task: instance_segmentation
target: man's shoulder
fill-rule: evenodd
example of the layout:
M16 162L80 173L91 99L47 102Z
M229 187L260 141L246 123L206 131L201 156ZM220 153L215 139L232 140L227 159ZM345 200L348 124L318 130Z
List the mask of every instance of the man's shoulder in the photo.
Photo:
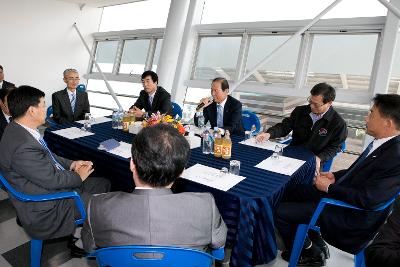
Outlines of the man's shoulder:
M346 125L346 123L342 116L333 108L335 107L332 107L330 111L332 114L331 113L332 118L331 121L337 125Z
M233 97L229 95L228 96L227 102L228 101L232 104L230 105L236 106L240 105L241 107L242 103L240 101Z
M62 90L57 91L52 94L53 96L57 96L57 97L62 95L65 94L66 90L64 89L60 89Z
M157 86L157 92L155 92L161 95L166 95L170 96L170 93L165 89L161 86Z
M19 144L27 144L30 139L30 133L26 131L23 127L14 122L10 122L7 126L4 131L0 144L0 149L5 146L7 146Z

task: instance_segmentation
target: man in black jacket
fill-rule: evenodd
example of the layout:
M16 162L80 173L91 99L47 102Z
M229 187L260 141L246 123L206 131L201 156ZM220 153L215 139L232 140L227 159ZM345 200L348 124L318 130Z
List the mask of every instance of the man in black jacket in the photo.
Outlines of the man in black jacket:
M0 65L0 89L5 89L9 87L14 87L16 86L12 83L4 80L4 69L2 65Z
M241 102L234 98L229 95L229 83L225 78L219 77L213 80L211 86L211 90L212 100L209 98L205 98L201 99L200 104L203 108L204 123L210 122L212 128L216 127L221 128L225 130L229 130L233 134L240 135L244 135L244 130L242 124L242 106ZM198 124L198 118L196 115L193 119L197 127ZM197 111L201 111L201 109Z
M379 267L383 266L388 267L396 267L400 266L400 199L397 199L394 205L394 208L388 220L380 229L377 235L374 240L365 251L366 266L371 267Z
M130 111L134 113L136 118L140 119L147 115L147 116L151 116L152 113L157 113L158 111L162 114L167 114L171 115L172 110L171 97L169 93L162 87L158 85L158 76L155 72L151 71L145 71L141 77L142 83L144 90L141 91L139 97L136 101L135 104L130 107ZM142 111L143 108L146 111Z
M321 165L321 164L334 157L341 148L341 145L345 140L347 136L347 127L345 122L341 116L333 109L332 104L335 98L335 89L327 83L319 83L312 88L308 99L309 105L299 106L294 109L289 118L286 118L281 122L270 128L265 132L258 135L256 140L261 141L286 136L293 130L291 145L303 146L313 152L316 156L316 169L318 173Z
M289 186L280 204L277 209L275 221L286 247L286 251L282 252L282 258L288 260L298 224L308 224L320 200L325 197L339 200L366 210L357 210L331 206L325 207L318 220L317 224L321 230L322 237L329 243L342 250L353 254L357 253L368 244L385 220L391 208L376 212L367 211L377 208L395 195L400 189L400 96L392 94L377 94L373 100L374 104L366 120L367 128L367 134L375 138L355 162L347 169L331 173L322 173L316 177L314 185L305 185ZM316 232L310 230L301 255L298 266L306 265L321 266L329 255L326 244Z
M0 106L1 110L0 115L0 141L3 134L4 130L11 120L10 110L9 112L7 97L11 90L15 88L14 86L11 86L4 89L0 89Z

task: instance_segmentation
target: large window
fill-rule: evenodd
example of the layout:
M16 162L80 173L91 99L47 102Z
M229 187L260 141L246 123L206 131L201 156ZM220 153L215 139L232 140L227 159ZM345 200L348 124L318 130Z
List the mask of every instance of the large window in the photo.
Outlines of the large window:
M307 85L312 86L320 82L326 82L338 88L364 90L368 90L370 82L371 73L377 44L378 34L340 34L335 35L331 34L315 34L314 37L310 61L307 78Z
M144 40L126 40L124 44L123 52L120 66L119 73L138 74L143 73L145 66L147 54L149 48L150 40L142 39Z
M241 37L204 37L200 39L200 43L193 79L212 79L216 77L223 77L229 80L234 80L236 73L236 68L238 57L241 41Z
M251 75L246 81L253 81L265 84L265 83L294 84L294 78L300 43L301 38L299 37L284 46L270 58L268 62L258 69L255 74ZM270 35L272 36L255 36L251 37L251 40L248 54L246 68L246 72L251 69L280 45L287 40L290 36L286 35L280 36Z
M100 67L102 71L103 72L107 73L111 73L113 70L113 68L116 56L118 45L118 41L98 41L97 46L95 58ZM95 65L93 63L92 69L93 73L98 71Z

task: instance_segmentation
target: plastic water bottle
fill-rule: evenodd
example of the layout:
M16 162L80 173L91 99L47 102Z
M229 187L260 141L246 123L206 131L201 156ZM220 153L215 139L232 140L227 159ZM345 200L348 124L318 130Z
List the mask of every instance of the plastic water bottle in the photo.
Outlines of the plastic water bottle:
M118 117L118 129L122 130L123 128L123 117L124 113L123 110L118 110L118 111L117 115L118 113L117 119Z
M257 134L257 130L255 125L252 125L251 130L251 138L255 137Z
M203 112L196 112L196 116L198 120L198 126L199 128L203 128L205 125L204 121L205 123L205 121L204 117Z
M211 137L209 132L208 129L206 129L203 134L203 143L202 150L203 154L210 154L213 148L212 141L212 137Z
M112 128L114 129L118 129L118 109L114 109L112 115Z

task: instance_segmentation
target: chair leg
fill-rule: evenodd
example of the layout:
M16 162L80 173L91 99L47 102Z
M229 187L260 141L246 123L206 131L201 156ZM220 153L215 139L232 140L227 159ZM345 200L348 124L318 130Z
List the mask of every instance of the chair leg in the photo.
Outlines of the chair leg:
M354 258L355 267L365 267L364 250L362 250L362 251L355 255Z
M41 263L41 259L42 247L43 242L42 240L32 239L31 242L31 267L40 267Z
M292 250L288 267L294 267L296 266L302 250L307 232L308 228L308 225L302 224L300 224L297 229L297 230Z

